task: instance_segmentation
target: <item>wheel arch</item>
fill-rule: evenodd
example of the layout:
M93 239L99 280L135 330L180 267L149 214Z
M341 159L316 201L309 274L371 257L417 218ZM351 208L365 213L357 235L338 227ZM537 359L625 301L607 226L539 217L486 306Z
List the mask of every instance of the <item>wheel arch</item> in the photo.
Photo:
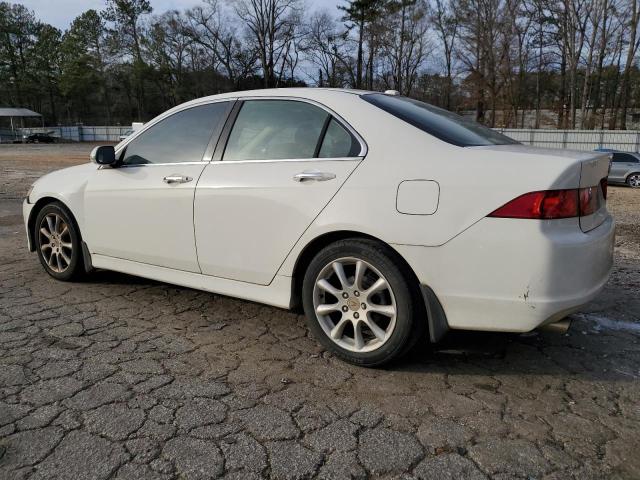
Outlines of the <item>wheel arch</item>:
M30 250L33 252L36 248L34 234L34 228L36 219L40 211L47 205L54 203L59 203L66 209L72 220L77 231L84 249L84 242L82 238L82 233L80 230L78 222L73 212L65 202L59 198L51 196L45 196L38 199L31 210L27 223L27 232L29 239Z
M442 338L448 329L445 313L437 297L431 288L421 284L413 268L399 252L388 243L371 235L356 231L348 230L339 230L322 234L312 240L302 249L294 264L292 278L291 308L300 311L302 302L302 285L305 272L311 261L320 250L337 241L349 239L367 239L375 241L387 247L393 254L409 277L409 281L415 291L416 298L420 300L420 305L426 318L430 340L435 342Z
M628 185L628 180L630 176L635 175L640 175L640 170L637 171L633 170L630 172L625 176L624 183Z

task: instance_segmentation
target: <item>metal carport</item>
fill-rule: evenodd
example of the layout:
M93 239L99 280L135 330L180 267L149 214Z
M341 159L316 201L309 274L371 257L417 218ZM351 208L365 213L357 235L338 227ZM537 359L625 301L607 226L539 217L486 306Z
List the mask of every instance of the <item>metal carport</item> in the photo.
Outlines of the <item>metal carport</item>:
M24 118L34 118L38 117L42 118L41 114L25 108L8 108L0 107L0 118L9 118L11 127L11 135L14 140L16 137L16 133L15 129L14 118L20 118L21 122L21 126L24 127ZM1 133L0 135L0 142L1 140Z

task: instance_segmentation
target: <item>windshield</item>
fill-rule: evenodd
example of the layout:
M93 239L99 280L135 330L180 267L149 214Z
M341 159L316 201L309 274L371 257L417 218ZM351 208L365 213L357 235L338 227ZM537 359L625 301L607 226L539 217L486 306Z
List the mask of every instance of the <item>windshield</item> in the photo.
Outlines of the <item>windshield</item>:
M463 147L512 144L518 144L518 142L474 121L468 120L457 114L428 104L423 102L400 96L392 96L384 94L365 94L360 97L370 103L416 127L450 144Z

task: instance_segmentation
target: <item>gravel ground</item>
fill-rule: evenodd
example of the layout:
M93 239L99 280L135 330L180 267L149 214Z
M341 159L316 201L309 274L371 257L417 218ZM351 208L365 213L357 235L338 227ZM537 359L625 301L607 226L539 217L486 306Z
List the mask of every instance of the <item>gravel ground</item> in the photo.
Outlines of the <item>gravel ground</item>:
M618 223L615 270L603 294L574 317L574 326L567 335L533 333L524 335L453 333L436 350L425 346L387 369L363 369L342 363L323 351L307 333L302 316L265 306L109 272L96 272L85 283L60 283L45 275L35 256L26 251L19 201L31 181L45 172L85 160L91 145L23 146L0 145L0 479L102 479L304 478L503 479L514 478L559 479L640 478L640 381L640 190L610 187L609 206Z

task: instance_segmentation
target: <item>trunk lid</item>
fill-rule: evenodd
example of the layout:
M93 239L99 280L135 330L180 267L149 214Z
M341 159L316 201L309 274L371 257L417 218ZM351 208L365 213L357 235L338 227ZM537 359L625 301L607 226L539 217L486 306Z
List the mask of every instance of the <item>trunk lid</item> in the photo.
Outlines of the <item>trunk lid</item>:
M606 207L606 190L607 186L606 181L610 167L610 155L608 153L594 152L590 158L581 160L580 188L582 197L588 196L588 199L582 198L583 201L593 201L596 207L594 212L587 215L581 215L579 221L581 230L587 232L597 227L604 222L608 215Z
M565 149L544 148L518 144L519 145L497 145L477 147L467 147L479 150L492 151L517 155L531 155L532 163L538 161L541 155L557 161L558 167L566 169L557 182L548 186L548 190L575 188L579 188L580 202L594 202L590 204L592 212L586 214L580 213L579 218L580 230L587 232L597 227L604 222L608 215L606 207L606 181L610 166L610 154L602 152L569 150Z

